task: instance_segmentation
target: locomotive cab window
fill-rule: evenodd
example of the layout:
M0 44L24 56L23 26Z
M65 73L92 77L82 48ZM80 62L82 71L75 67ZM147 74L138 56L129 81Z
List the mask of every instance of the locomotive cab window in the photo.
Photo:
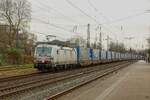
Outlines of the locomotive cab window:
M37 50L36 54L39 56L51 56L51 54L52 48L50 47L37 47L37 49L35 50Z

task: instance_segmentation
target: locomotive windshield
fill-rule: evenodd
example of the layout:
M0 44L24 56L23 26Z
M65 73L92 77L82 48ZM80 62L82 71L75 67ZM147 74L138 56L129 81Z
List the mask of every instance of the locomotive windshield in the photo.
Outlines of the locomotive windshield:
M36 55L41 56L51 56L51 54L52 48L50 47L37 47L36 50Z

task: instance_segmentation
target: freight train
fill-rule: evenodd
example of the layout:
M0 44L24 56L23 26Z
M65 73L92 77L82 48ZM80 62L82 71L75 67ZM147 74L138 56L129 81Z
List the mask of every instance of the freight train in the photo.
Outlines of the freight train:
M102 51L98 49L89 48L77 47L67 47L54 44L44 43L40 43L36 46L34 56L34 67L41 71L45 72L46 71L56 70L72 68L77 67L77 66L82 67L91 65L95 65L105 63L115 62L119 61L128 60L135 60L142 59L142 56L140 55L129 53L122 53L110 51Z

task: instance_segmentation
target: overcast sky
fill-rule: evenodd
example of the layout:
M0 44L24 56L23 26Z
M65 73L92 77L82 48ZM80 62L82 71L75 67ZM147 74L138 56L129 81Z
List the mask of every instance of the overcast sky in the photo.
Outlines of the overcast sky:
M99 30L97 30L98 25L101 24L102 30L103 42L104 48L106 44L106 38L108 34L112 39L112 41L117 41L122 42L129 46L131 46L137 49L146 48L147 45L146 40L150 32L150 12L146 11L150 9L150 0L28 0L31 2L32 8L32 13L31 32L40 32L36 34L38 37L38 41L44 41L45 39L45 35L39 34L40 33L55 35L56 35L58 39L62 40L79 35L86 39L87 24L89 23L91 25L90 29L91 33L91 41L95 40L96 33L98 35ZM126 37L133 37L135 38L130 41L123 39ZM72 31L75 30L76 28L76 31Z

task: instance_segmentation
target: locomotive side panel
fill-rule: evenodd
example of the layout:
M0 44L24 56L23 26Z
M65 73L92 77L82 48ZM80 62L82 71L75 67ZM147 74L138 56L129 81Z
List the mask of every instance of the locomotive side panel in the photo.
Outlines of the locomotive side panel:
M54 49L53 52L53 54L52 54L54 58L54 60L53 64L55 64L55 66L58 65L75 64L77 64L77 58L75 49L71 48L67 48L63 47L65 48Z

